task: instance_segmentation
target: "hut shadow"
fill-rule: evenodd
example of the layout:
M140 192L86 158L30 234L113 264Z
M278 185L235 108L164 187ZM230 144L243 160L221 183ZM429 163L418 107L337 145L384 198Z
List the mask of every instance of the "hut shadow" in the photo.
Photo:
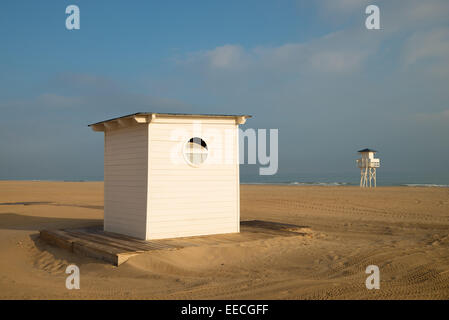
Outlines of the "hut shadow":
M53 202L45 201L33 201L29 202L8 202L0 203L0 206L8 206L21 205L25 206L34 205L41 205L60 206L77 207L81 208L94 209L103 210L105 206L92 205L72 204L66 204Z
M45 229L60 229L78 227L84 227L103 224L103 219L86 219L64 218L45 217L24 215L19 214L15 213L0 213L0 229L14 230L18 230L37 231Z
M267 235L269 234L273 235L286 236L294 236L298 235L301 236L305 236L309 235L311 231L309 226L283 223L271 221L259 220L249 220L240 222L241 232L262 233Z
M8 212L9 213L0 213L0 229L7 230L37 231L44 230L68 229L73 228L81 228L95 226L103 226L103 219L86 219L31 216ZM55 265L59 266L64 272L67 262L74 263L79 266L89 263L103 263L100 261L75 254L69 251L47 243L41 239L39 232L34 232L28 235L29 239L33 242L35 248L38 252L36 256L40 257L44 254L51 256L52 259L56 260ZM36 258L34 263L36 268L45 270L46 266L39 263L39 258Z
M307 226L291 224L277 222L262 220L245 220L247 221L242 221L241 220L240 225L246 227L250 227L266 229L277 230L285 230L296 229L309 228L311 227Z

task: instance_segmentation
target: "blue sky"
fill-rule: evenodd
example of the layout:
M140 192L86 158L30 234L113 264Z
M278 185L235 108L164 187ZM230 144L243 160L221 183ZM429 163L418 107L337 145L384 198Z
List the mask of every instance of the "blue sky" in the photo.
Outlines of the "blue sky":
M248 113L254 115L246 127L279 129L279 175L291 176L336 173L358 175L354 162L356 149L367 146L380 150L384 172L402 172L412 180L422 175L448 184L449 142L449 2L442 0L416 1L317 0L312 1L4 1L0 13L0 179L102 179L103 137L85 127L88 123L139 111L210 113ZM381 14L381 30L366 30L365 25L365 9L368 4L378 4ZM65 27L65 7L71 4L79 5L81 13L81 29L69 31ZM243 174L254 174L256 168L242 166Z

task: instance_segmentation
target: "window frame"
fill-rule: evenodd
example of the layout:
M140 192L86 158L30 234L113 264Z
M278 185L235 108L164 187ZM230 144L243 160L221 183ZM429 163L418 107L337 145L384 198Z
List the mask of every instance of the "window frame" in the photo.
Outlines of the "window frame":
M187 163L189 166L197 168L201 166L206 162L209 157L209 150L207 142L202 138L197 136L187 139L184 143L182 148L182 152L184 159ZM188 149L191 149L186 146L190 143L194 143L195 142L191 141L195 139L200 139L202 143L198 145L202 146L201 147L201 150L206 150L206 152L188 152ZM206 156L204 160L200 163L195 163L190 160L189 155L193 155L191 154L206 154ZM203 145L204 142L204 147Z

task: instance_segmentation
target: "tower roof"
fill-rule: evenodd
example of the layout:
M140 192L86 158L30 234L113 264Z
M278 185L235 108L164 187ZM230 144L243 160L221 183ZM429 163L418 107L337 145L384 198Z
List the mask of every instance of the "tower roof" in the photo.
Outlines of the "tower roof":
M372 152L376 153L377 151L372 149L366 148L365 149L359 150L358 153Z

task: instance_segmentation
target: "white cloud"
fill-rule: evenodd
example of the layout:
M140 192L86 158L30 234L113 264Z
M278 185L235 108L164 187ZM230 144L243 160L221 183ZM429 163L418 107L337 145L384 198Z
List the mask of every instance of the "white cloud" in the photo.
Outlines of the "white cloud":
M422 60L434 59L447 61L449 57L449 28L440 28L427 31L414 33L407 41L404 47L404 64L414 64Z
M327 52L317 53L310 57L311 66L318 70L324 71L337 72L341 72L350 71L359 66L363 57L360 53L342 52Z
M348 13L360 16L356 24L349 28L331 33L322 37L303 43L286 43L275 47L263 45L251 48L245 48L238 44L228 44L216 47L206 51L194 52L178 61L204 73L208 77L221 77L238 74L248 79L252 76L258 78L263 74L267 78L273 75L289 75L306 76L311 73L348 74L362 71L366 69L371 57L380 60L381 54L389 52L391 60L398 51L399 62L397 67L409 68L417 63L430 74L449 74L449 31L447 27L441 28L442 23L446 22L449 15L449 0L430 0L426 1L412 0L404 2L379 0L376 4L381 8L381 31L369 31L364 28L365 6L372 2L361 0L321 0L318 5L323 10Z
M243 48L237 45L225 45L216 48L212 50L208 51L204 54L209 61L211 68L232 68L237 66L242 65L244 59L245 53Z
M403 4L403 13L409 20L414 22L423 21L435 21L435 19L446 18L449 13L449 2L446 0L429 0L427 1L415 0Z
M367 37L364 30L348 30L333 33L306 43L289 43L274 47L262 46L246 49L239 45L226 45L217 47L210 50L191 53L187 58L178 62L184 65L191 65L201 70L206 70L211 74L217 75L225 71L247 72L252 71L257 73L264 72L302 72L348 73L359 69L367 58L376 53L380 42L377 36Z

